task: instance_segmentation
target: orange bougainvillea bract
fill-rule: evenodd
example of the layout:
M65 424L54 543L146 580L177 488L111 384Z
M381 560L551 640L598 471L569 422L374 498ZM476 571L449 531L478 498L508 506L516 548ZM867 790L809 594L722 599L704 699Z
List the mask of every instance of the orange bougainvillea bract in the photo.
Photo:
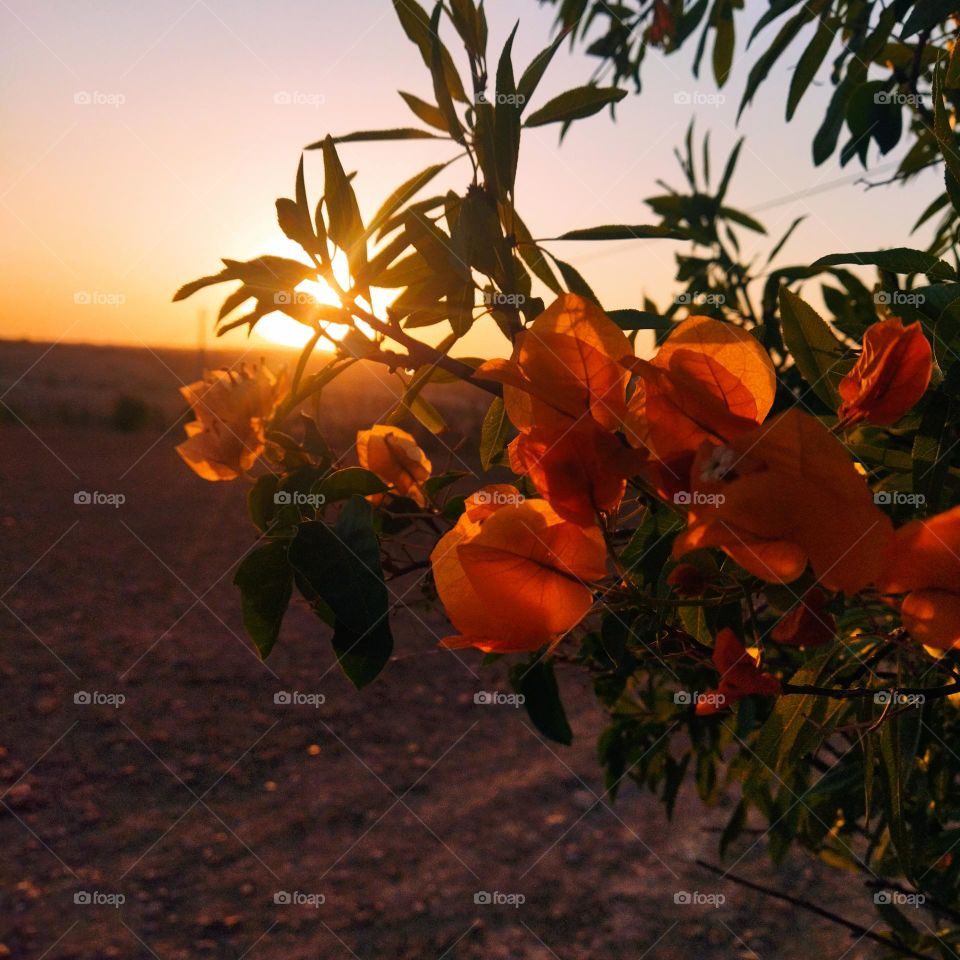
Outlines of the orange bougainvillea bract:
M713 695L707 694L699 699L696 708L697 715L708 715L724 709L732 703L749 695L775 696L780 692L780 683L776 678L759 670L758 661L751 656L731 629L725 628L717 633L712 660L720 675L717 691Z
M848 424L864 421L881 426L889 425L897 421L915 405L923 395L930 381L932 369L932 350L919 322L904 326L900 319L888 319L872 325L864 335L862 352L855 365L838 386L842 401L838 412L840 419Z
M517 337L513 358L489 361L479 369L478 376L503 383L506 413L521 435L510 448L511 464L516 472L529 475L537 489L563 518L585 525L595 523L598 512L615 510L623 495L628 477L638 471L644 456L630 450L617 433L626 414L626 392L629 374L620 361L633 353L624 333L597 306L572 293L562 296Z
M629 407L627 429L633 443L647 447L661 465L657 478L668 492L684 489L693 457L703 441L722 442L747 431L763 421L773 404L777 380L770 359L756 339L743 329L708 317L694 315L681 323L670 335L651 362L630 356L624 363L639 376Z
M437 590L449 618L459 634L443 641L447 647L476 647L484 651L507 652L532 651L556 642L583 618L594 602L590 583L606 576L606 548L599 528L583 528L562 518L544 500L524 500L514 487L492 485L473 495L455 527L439 541L430 556Z
M827 598L823 591L814 586L800 600L797 604L782 617L772 630L772 638L782 644L795 646L814 647L821 646L831 641L836 634L836 620L825 608Z
M396 427L377 423L370 429L357 432L357 448L360 465L377 475L396 495L408 497L422 507L427 502L421 485L431 474L432 464L423 451L409 433Z
M223 369L205 373L202 379L181 388L180 392L185 397L197 419L184 425L188 439L176 447L179 456L202 478L213 481L231 480L251 469L265 447L264 424L274 413L285 391L285 376L275 377L263 363L255 363L232 370Z
M754 575L771 582L792 582L804 572L808 562L824 588L853 593L876 581L881 572L882 556L892 534L891 522L875 504L870 490L844 448L816 418L793 409L721 445L705 443L699 452L692 473L688 529L677 537L673 547L676 558L698 548L718 547Z
M879 586L884 593L905 594L900 609L903 625L915 640L927 646L943 649L960 647L960 506L927 519L913 521L896 531L888 553L884 571Z

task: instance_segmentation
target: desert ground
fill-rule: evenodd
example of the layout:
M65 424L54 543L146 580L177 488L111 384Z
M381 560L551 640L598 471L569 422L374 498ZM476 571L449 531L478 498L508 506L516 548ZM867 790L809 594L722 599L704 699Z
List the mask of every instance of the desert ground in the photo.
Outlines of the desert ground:
M388 958L559 960L641 958L864 958L876 955L868 945L825 921L706 874L693 862L698 855L716 862L717 833L731 806L704 811L686 787L671 824L656 800L627 784L613 806L605 801L593 748L604 719L576 669L558 668L576 742L568 749L545 741L515 706L475 704L475 692L509 690L503 665L480 669L480 654L437 651L444 624L437 612L401 604L418 596L414 580L397 587L396 660L361 694L338 673L325 628L305 607L292 607L276 650L264 664L244 635L232 571L253 541L241 484L210 484L190 474L174 452L184 412L176 387L197 375L196 353L0 342L0 526L0 673L4 689L0 750L0 871L0 956L26 960ZM819 903L869 926L874 920L858 882L797 856L776 872L769 866L763 835L752 835L731 854L735 872ZM366 371L324 400L319 419L335 443L343 445L388 406L385 381ZM474 430L479 410L459 394L450 408L454 434ZM124 495L124 503L76 504L77 491ZM700 894L699 903L675 903L683 891Z

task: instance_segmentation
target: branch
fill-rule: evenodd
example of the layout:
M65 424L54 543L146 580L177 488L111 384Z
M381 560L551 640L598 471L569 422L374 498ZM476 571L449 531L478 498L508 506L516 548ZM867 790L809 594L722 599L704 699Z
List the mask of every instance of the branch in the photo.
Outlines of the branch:
M808 901L793 896L761 885L725 871L710 863L697 859L696 864L713 874L770 897L786 902L815 914L843 927L862 938L869 939L886 947L898 951L901 955L919 960L933 960L930 955L917 952L897 940L887 938L871 930Z
M951 684L931 688L917 687L896 687L877 689L872 688L866 689L861 688L855 689L828 688L807 684L793 684L785 681L782 685L782 694L810 694L837 699L853 699L873 697L878 693L891 693L891 701L901 696L922 696L929 699L945 698L960 692L960 679Z

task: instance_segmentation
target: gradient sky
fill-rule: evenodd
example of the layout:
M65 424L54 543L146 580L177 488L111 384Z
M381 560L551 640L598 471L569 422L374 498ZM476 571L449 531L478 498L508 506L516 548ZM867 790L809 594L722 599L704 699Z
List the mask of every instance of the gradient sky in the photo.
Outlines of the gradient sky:
M329 132L416 123L394 91L401 88L430 99L429 75L398 25L389 0L171 0L158 4L101 0L0 0L0 123L4 132L0 168L0 337L160 345L194 345L202 309L211 321L227 287L176 305L169 298L184 281L218 270L219 258L288 252L274 220L274 198L291 195L300 149ZM721 106L676 105L677 91L714 93L710 79L693 80L686 58L647 57L643 95L623 100L614 125L605 114L574 126L560 149L554 126L525 133L518 184L518 208L536 237L608 222L652 222L643 198L659 192L655 179L681 184L673 153L695 111L700 132L711 129L716 171L740 133L748 139L728 201L748 210L858 172L852 164L842 171L835 160L814 169L809 146L831 88L824 72L789 126L782 121L784 93L801 45L785 56L736 129L736 110L749 63L739 56ZM839 188L764 209L761 216L774 240L799 213L811 214L777 262L797 262L833 252L903 244L918 214L938 191L935 173L905 189ZM555 245L556 252L578 265L608 307L637 306L645 292L662 301L672 289L674 242ZM344 166L359 171L355 185L367 216L402 179L454 151L447 143L344 146ZM530 0L488 0L492 60L517 16L521 19L514 57L519 71L548 40L553 11ZM587 80L594 62L564 48L538 92L538 101ZM318 153L307 154L308 189L313 200L323 175ZM493 335L477 331L470 346L502 351ZM469 180L468 168L458 167L446 183L461 190ZM245 335L236 331L226 341L240 346Z

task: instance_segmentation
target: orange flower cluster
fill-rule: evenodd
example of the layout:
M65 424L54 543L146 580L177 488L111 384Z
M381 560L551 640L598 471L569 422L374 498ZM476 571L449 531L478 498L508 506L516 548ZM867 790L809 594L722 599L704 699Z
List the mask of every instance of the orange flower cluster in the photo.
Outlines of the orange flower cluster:
M509 447L511 468L518 474L527 475L561 517L584 526L596 523L598 515L616 511L624 494L628 477L637 472L646 455L630 448L618 434L627 415L627 386L630 376L621 361L632 355L632 347L623 332L595 305L574 294L563 295L517 338L512 359L491 360L479 368L476 376L504 383L504 402L508 416L521 435Z
M474 507L434 553L434 568L443 601L464 642L489 650L529 650L554 641L589 608L588 590L567 578L562 584L567 601L557 612L540 603L518 605L511 556L483 551L484 564L469 559L489 516L497 516L494 530L529 554L532 511L549 530L564 530L566 550L589 543L600 551L599 529L619 507L629 478L640 475L664 497L687 506L687 529L674 540L676 559L703 548L719 548L751 574L769 582L791 583L811 567L818 584L776 625L774 640L812 647L829 641L836 631L825 591L853 594L887 580L889 592L908 592L902 612L914 634L942 644L946 640L929 605L943 612L960 603L960 592L928 577L928 582L885 572L894 529L843 446L819 420L795 408L767 419L775 399L776 375L767 353L747 330L710 318L694 315L678 325L650 361L636 357L626 336L599 308L574 294L563 295L517 338L512 358L487 361L477 375L503 384L506 411L520 435L508 447L512 469L529 478L545 501L494 513ZM930 380L931 354L920 328L884 320L867 331L860 360L841 384L841 422L892 423L919 400ZM685 596L696 590L695 567L680 565L669 580ZM585 582L603 573L599 555L577 575ZM510 603L479 599L490 589L510 592ZM537 570L554 583L559 569L551 560ZM564 552L561 565L569 568L576 558ZM723 658L733 649L727 637ZM579 526L587 540L573 536Z
M713 652L713 662L720 675L718 690L709 692L698 700L695 712L699 715L708 715L724 709L745 696L753 695L774 696L780 692L780 684L776 678L759 670L758 662L744 647L731 629L725 628L718 631Z
M849 425L864 421L881 426L895 423L918 402L926 390L932 374L932 350L919 322L905 327L899 319L890 319L875 324L868 329L864 337L862 352L855 365L839 386L842 403L839 409L840 420Z
M397 495L410 498L422 507L427 503L422 484L431 475L432 464L423 451L408 432L393 426L376 424L369 430L357 431L357 449L360 466L374 473Z
M503 653L534 650L556 642L583 618L594 601L589 583L606 576L606 548L599 528L585 528L560 517L545 500L526 500L509 484L484 487L468 499L465 510L454 528L440 540L430 556L437 590L450 619L460 634L442 641L448 647L471 647Z
M881 591L892 594L905 594L900 609L903 624L914 639L928 646L943 649L960 648L960 506L934 517L909 523L897 531L889 548L880 585Z
M197 419L184 425L188 438L175 449L183 459L202 479L214 481L231 480L246 472L253 466L265 447L264 426L276 410L285 391L285 376L275 377L263 363L242 366L237 370L218 370L205 373L203 379L181 388L181 393L189 403Z

